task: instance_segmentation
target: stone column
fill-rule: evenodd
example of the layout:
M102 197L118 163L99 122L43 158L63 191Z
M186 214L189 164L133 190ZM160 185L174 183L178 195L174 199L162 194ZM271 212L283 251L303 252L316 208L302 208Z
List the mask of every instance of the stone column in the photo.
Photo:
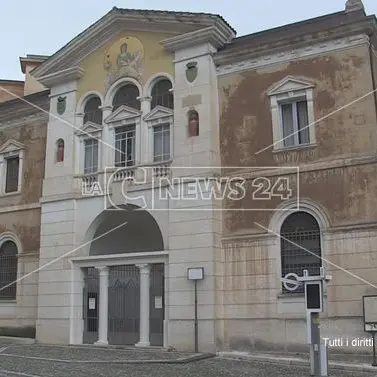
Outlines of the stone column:
M150 131L144 122L143 117L148 114L151 110L151 102L152 98L148 96L140 97L139 98L141 105L142 117L140 127L140 141L141 139L140 148L141 148L140 155L140 163L143 165L147 165L152 161L151 157L151 153L149 143L149 135Z
M109 117L112 113L113 106L101 106L100 108L102 111L103 121L102 138L103 144L101 160L101 170L114 166L114 160L113 156L114 156L115 141L113 140L112 133L109 129L108 125L105 123L105 119Z
M85 114L83 113L76 113L75 116L75 124L76 128L74 134L74 151L75 155L74 164L74 174L78 175L83 173L83 154L84 156L82 141L80 137L78 135L83 127L84 118Z
M108 287L109 267L98 267L99 273L99 306L98 304L99 312L99 325L98 334L99 332L98 341L94 344L101 345L108 345Z
M150 275L151 265L147 264L141 264L136 266L140 269L140 335L139 342L134 346L141 347L150 347L150 284Z

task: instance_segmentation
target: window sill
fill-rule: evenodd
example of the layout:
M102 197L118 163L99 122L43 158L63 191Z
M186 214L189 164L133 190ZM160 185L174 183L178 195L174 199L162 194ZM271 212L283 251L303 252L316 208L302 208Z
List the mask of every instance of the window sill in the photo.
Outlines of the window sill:
M276 154L286 152L294 151L298 151L308 149L313 149L317 147L319 145L315 143L312 144L305 144L288 147L276 148L278 149L273 150L273 153Z
M1 192L0 197L5 197L16 196L21 194L21 191L16 191L18 192L2 193Z
M0 306L4 305L3 304L11 306L9 305L15 305L17 304L17 300L13 299L1 299L0 297Z
M279 293L278 295L277 293L277 298L279 299L292 298L296 298L305 297L305 294L303 293Z
M291 299L298 298L305 298L305 293L279 293L278 295L277 293L277 298L280 299L286 299L293 298ZM323 297L327 297L327 293L323 293Z

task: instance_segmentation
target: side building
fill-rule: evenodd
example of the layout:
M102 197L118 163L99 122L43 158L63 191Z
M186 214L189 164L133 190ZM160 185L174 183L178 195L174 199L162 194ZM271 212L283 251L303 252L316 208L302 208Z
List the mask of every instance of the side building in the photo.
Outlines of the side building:
M44 172L46 139L49 103L48 97L49 91L39 85L28 85L30 94L25 96L24 87L28 80L14 82L3 80L0 85L0 97L3 101L0 105L0 335L28 337L34 337L37 313L38 273L31 273L39 268L40 230L41 207L40 202Z
M271 349L302 350L306 341L306 314L303 288L290 292L279 281L288 273L302 275L304 269L317 276L323 266L332 277L325 293L325 310L321 319L321 330L324 337L364 338L362 295L376 294L377 273L377 212L376 208L377 176L377 120L376 116L377 42L377 25L375 16L367 16L360 1L348 2L345 11L239 38L215 55L218 70L221 116L221 154L223 167L241 167L237 169L226 169L227 173L247 179L246 195L240 202L229 201L223 206L230 211L223 211L223 246L219 260L220 272L217 280L220 320L225 349ZM347 351L372 351L364 349L348 347Z

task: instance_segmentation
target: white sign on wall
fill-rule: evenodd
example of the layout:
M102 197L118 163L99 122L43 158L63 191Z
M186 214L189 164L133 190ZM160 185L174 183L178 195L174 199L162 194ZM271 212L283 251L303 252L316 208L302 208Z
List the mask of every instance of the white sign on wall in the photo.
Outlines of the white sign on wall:
M204 269L203 267L199 267L197 268L188 268L188 280L202 280L204 277Z
M155 296L155 309L162 309L163 307L163 303L162 296Z
M95 298L89 298L88 308L89 310L93 310L96 309L96 302Z
M363 296L363 308L364 324L364 328L366 332L377 332L377 295L372 295L368 296Z

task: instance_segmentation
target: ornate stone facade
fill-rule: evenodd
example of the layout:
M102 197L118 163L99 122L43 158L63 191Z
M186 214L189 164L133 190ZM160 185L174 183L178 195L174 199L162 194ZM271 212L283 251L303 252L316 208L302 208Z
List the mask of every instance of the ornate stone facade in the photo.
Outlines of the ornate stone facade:
M375 17L366 15L360 2L347 2L345 11L237 39L231 26L219 15L115 9L32 71L34 78L50 89L46 148L35 147L45 158L43 184L26 186L19 195L41 201L40 236L21 242L40 247L36 333L39 342L68 344L99 343L171 346L183 351L193 349L193 283L187 279L188 267L204 267L204 280L198 283L199 341L201 351L267 349L302 350L306 345L304 298L302 293L290 294L283 288L280 279L287 272L326 267L334 278L325 290L324 336L362 336L362 295L375 292L377 215L376 206L376 161L377 121L375 87L377 68ZM24 151L25 140L35 140L32 118L18 110L20 133L12 137L14 150ZM217 196L227 178L232 195ZM16 210L9 209L8 228ZM34 159L26 159L24 169L29 169ZM220 177L222 185L211 186ZM300 246L292 250L292 239ZM32 172L42 172L40 164Z

